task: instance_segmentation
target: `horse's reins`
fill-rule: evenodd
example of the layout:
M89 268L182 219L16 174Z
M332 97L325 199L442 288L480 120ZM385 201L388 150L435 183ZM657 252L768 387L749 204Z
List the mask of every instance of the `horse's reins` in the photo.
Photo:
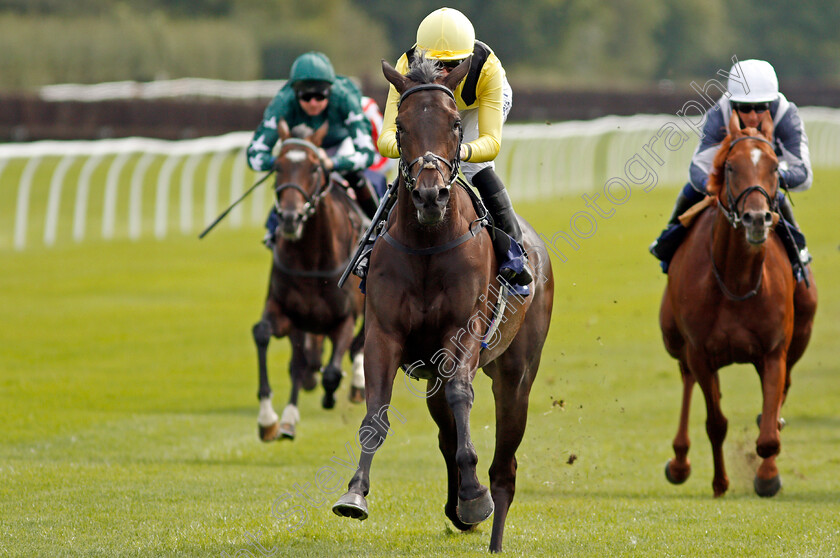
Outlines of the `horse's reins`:
M418 157L409 163L404 159L400 144L400 131L398 127L395 135L399 156L399 170L406 187L410 191L414 189L421 173L427 169L437 170L446 181L440 166L441 162L448 167L450 174L445 189L449 190L457 178L460 166L460 149L463 139L463 129L459 122L459 140L454 159L449 161L434 153L430 152ZM406 90L399 99L398 106L410 95L417 92L427 90L436 90L444 92L455 102L454 92L442 84L421 84ZM411 168L420 163L420 168L415 176L411 176Z
M730 170L727 166L725 170L725 185L728 208L721 203L717 204L719 209L733 228L737 229L741 222L742 218L738 208L740 202L746 203L746 197L751 193L758 190L767 200L771 211L776 211L776 200L771 198L765 189L759 185L753 185L747 188L733 199L730 183ZM755 287L745 294L740 296L733 293L726 287L714 260L714 223L712 223L710 238L710 246L712 270L718 284L725 296L734 301L744 301L756 295L762 286L763 273L759 273L758 279ZM743 140L753 140L765 143L773 148L773 144L764 138L755 136L745 136L736 139L730 143L727 153L727 158L734 145Z

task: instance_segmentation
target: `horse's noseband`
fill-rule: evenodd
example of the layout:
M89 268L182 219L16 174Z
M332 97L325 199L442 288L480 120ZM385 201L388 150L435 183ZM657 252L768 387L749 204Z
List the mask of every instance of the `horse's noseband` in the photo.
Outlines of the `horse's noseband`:
M463 139L463 129L458 122L459 138L454 158L450 161L434 153L430 152L418 157L409 163L404 158L400 143L400 132L398 127L396 134L397 149L400 155L399 162L400 173L406 187L410 191L415 189L420 175L425 169L436 169L446 183L445 188L449 190L457 178L460 166L460 149ZM454 101L454 93L448 88L439 84L423 84L410 88L403 93L399 101L399 105L410 95L416 92L426 90L436 90L444 92ZM449 179L445 177L441 168L441 163L449 169ZM420 167L415 176L411 176L411 169L419 163Z
M753 185L745 189L735 198L731 195L730 176L731 169L727 166L725 169L725 181L726 195L728 207L718 204L720 209L733 228L738 228L742 220L742 216L743 210L738 207L745 205L747 196L756 190L765 197L772 212L777 212L777 201L769 195L767 191L760 185ZM731 142L728 150L730 153L734 145L741 141L748 140L753 140L765 143L769 145L773 148L773 144L769 141L761 137L751 136L747 136L738 138Z
M280 197L283 190L292 189L298 191L303 197L305 201L304 205L297 213L296 218L304 223L316 213L318 204L328 194L331 184L322 164L319 168L319 173L322 178L322 182L316 190L311 196L302 188L298 185L293 183L286 183L275 186L275 207L279 214L281 210L279 203ZM283 141L281 145L281 153L283 147L290 145L303 148L311 151L318 155L318 147L310 142L299 138L290 138Z

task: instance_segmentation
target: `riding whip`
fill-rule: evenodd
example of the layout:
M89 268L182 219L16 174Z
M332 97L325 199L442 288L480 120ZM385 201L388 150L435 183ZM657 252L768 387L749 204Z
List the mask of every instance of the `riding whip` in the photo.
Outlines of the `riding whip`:
M271 175L275 172L273 170L269 172L259 180L234 202L209 225L205 229L197 238L201 239L209 233L219 222L225 218L230 211L250 194Z

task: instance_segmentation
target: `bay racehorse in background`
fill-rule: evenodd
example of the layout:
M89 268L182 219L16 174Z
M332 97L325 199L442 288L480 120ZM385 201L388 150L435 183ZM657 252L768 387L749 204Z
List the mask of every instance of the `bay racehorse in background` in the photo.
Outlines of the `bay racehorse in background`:
M796 282L779 235L776 201L779 163L772 147L773 121L766 110L759 129L741 129L738 114L733 111L727 135L715 158L708 186L712 208L700 214L671 263L660 312L660 323L667 352L678 360L683 382L682 406L678 431L672 445L676 456L666 464L666 479L675 484L684 482L690 475L688 421L690 400L694 382L699 383L705 397L707 417L706 430L711 443L714 465L713 489L715 497L724 495L729 484L725 469L722 447L727 431L727 420L721 411L718 369L732 363L752 363L760 376L763 399L756 450L762 459L753 484L759 496L774 496L782 486L775 460L780 450L781 408L789 389L792 366L801 358L810 338L817 301L816 285L809 268L810 283Z
M319 147L327 131L326 124L306 138L291 137L287 123L281 121L278 128L281 144L275 164L275 202L279 217L267 298L261 320L252 328L258 354L260 410L258 420L260 439L270 441L280 437L293 439L299 416L297 405L299 389L313 390L317 385L316 373L320 370L324 337L328 337L332 344L332 354L322 373L323 408L332 408L335 403L335 393L343 376L341 362L348 349L353 360L354 376L350 400L362 401L363 379L361 352L364 340L364 329L354 336L357 319L364 314L364 300L357 277L340 288L335 285L367 224L365 218L341 187L331 180L321 163ZM290 364L291 390L289 401L279 419L272 406L267 367L267 349L271 336L279 338L288 336L293 347Z
M445 514L459 530L469 530L495 512L490 543L491 551L501 551L505 519L515 492L516 462L515 453L523 437L526 424L529 395L538 367L550 320L553 298L553 278L547 251L532 227L520 219L535 278L529 297L512 296L494 322L490 316L507 287L501 283L491 237L477 213L467 189L456 185L462 126L452 91L468 71L468 60L444 77L434 62L419 56L405 77L383 61L383 73L401 95L397 119L400 166L397 199L384 232L374 245L367 277L366 338L364 352L366 413L359 431L362 448L357 471L332 510L339 515L361 519L369 516L366 499L370 486L369 474L374 453L389 432L388 410L395 378L400 365L415 378L429 379L424 397L439 430L439 446L447 468L448 488ZM472 382L479 367L492 379L496 411L496 446L489 472L490 490L480 484L476 473L477 455L470 437L469 417L474 397ZM428 498L430 490L415 497Z

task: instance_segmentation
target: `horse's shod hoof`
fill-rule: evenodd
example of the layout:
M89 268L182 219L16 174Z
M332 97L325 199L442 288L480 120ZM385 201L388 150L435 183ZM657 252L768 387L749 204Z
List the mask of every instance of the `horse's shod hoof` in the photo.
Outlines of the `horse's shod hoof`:
M294 440L296 432L295 429L295 424L281 423L279 429L279 435L284 439Z
M258 425L258 434L262 442L270 442L276 440L280 436L281 432L281 426L277 421L272 424L267 426Z
M322 399L322 407L325 409L330 409L334 408L336 401L335 397L333 392L325 393Z
M485 487L483 494L475 499L465 501L458 498L457 514L460 520L467 525L474 525L480 523L489 517L494 512L494 504L491 495Z
M364 388L359 388L352 385L349 392L349 401L352 403L357 404L361 403L365 401Z
M683 483L687 480L690 475L690 467L687 468L685 473L681 474L673 475L671 471L670 465L672 460L669 459L666 463L665 468L665 475L667 480L672 484L678 485Z
M777 475L770 479L760 479L757 475L754 480L754 488L757 495L761 497L773 497L778 493L782 486L781 477Z
M336 515L357 519L361 521L366 519L368 516L367 504L365 498L357 493L347 492L333 505L332 510Z

